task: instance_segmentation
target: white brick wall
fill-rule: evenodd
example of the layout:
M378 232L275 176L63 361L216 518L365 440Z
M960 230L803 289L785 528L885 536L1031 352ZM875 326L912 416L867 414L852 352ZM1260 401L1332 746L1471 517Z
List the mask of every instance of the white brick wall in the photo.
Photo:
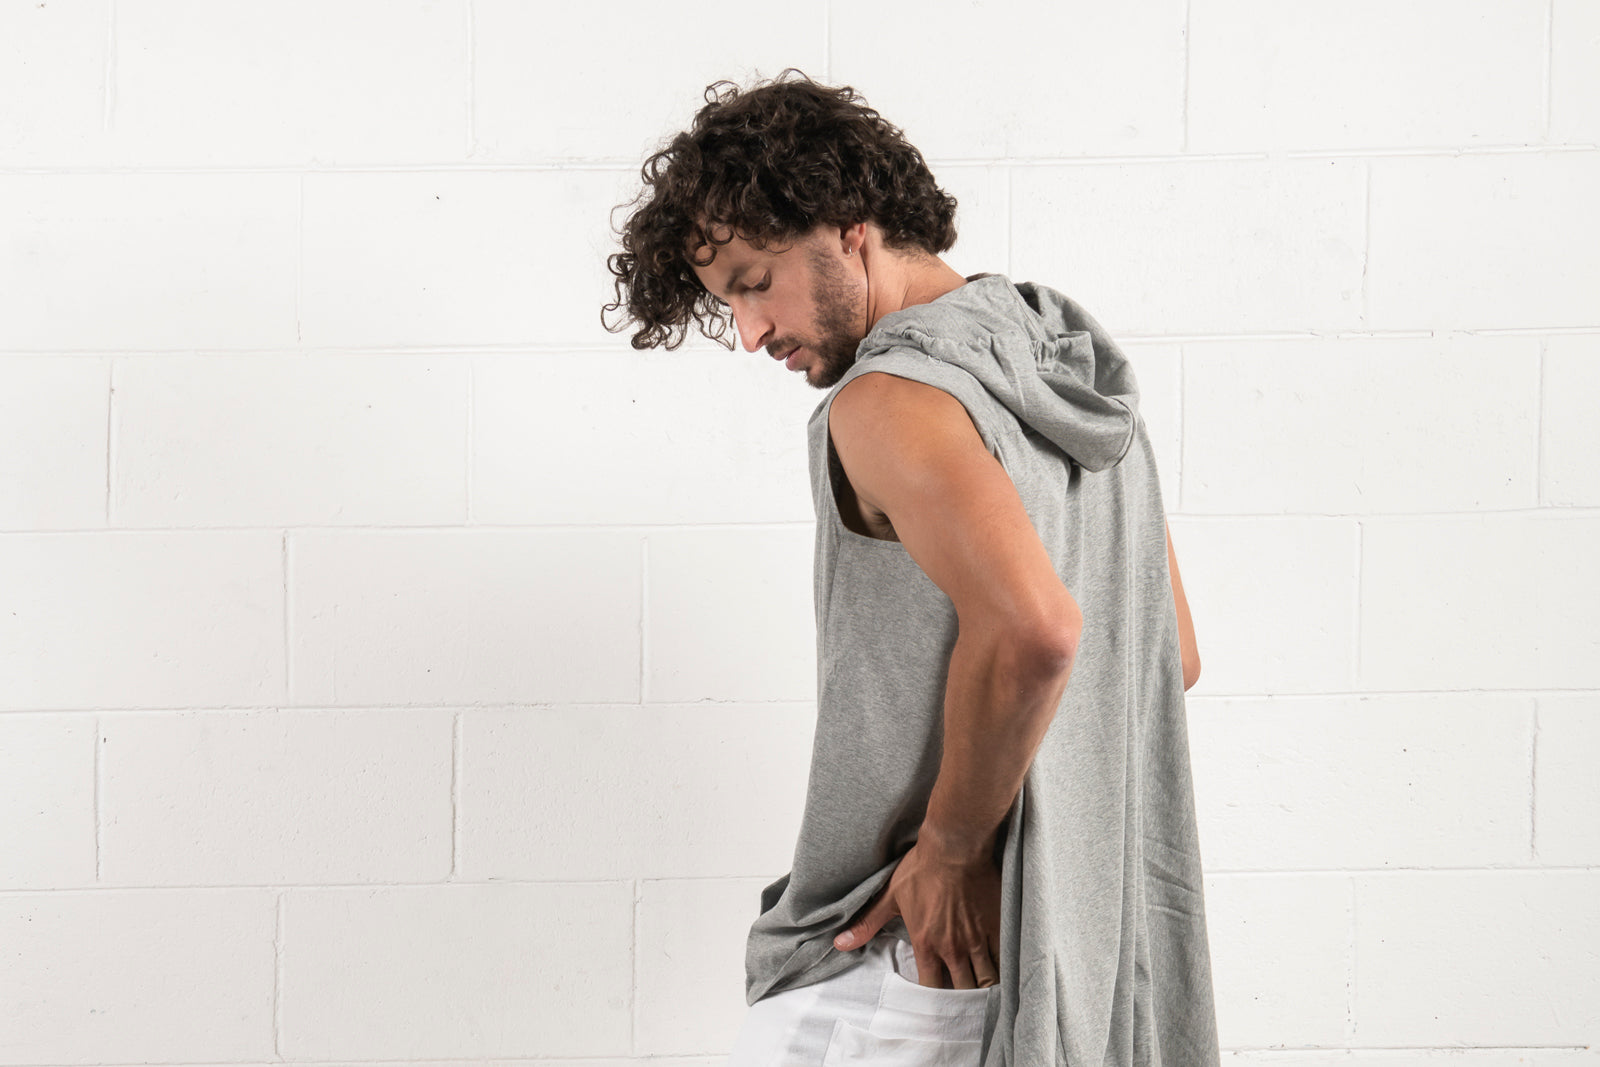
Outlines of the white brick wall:
M803 801L815 707L805 420L821 395L742 351L635 352L600 326L611 208L633 196L643 154L690 119L708 82L795 67L857 88L918 144L962 206L952 266L1046 282L1084 302L1134 359L1205 667L1189 707L1224 1057L1240 1067L1600 1067L1600 300L1600 5L1590 0L1060 2L705 4L542 5L510 0L297 0L269 5L176 0L0 0L0 956L0 1065L536 1060L557 1065L717 1067L743 1016L743 938L761 887L786 870Z

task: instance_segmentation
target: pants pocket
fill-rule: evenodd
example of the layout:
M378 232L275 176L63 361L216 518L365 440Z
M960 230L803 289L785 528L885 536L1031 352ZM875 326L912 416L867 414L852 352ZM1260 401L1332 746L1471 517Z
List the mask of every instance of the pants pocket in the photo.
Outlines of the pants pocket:
M846 1067L869 1064L879 1067L979 1067L982 1047L982 1040L934 1040L912 1037L891 1037L881 1036L841 1019L836 1021L833 1033L824 1056L822 1067Z
M885 1036L904 1036L947 1041L982 1040L988 1001L999 993L996 987L966 990L922 986L908 975L891 971L883 980L872 1030Z

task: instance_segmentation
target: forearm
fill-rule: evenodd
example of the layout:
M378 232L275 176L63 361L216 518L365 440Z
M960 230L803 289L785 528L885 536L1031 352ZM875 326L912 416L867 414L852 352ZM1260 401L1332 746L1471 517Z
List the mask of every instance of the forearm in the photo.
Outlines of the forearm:
M1200 663L1193 622L1183 585L1170 534L1170 523L1167 527L1167 545L1169 569L1179 632L1180 649L1185 691L1192 687L1200 672Z
M947 676L941 764L918 839L953 855L970 859L990 853L996 840L998 827L1008 813L1067 686L1072 666L1072 656L1026 650L1002 631L962 630L952 652Z

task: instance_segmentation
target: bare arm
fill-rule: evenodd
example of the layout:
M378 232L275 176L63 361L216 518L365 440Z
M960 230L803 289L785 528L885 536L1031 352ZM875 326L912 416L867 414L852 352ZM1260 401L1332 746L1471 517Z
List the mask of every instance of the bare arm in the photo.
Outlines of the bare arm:
M1180 634L1180 641L1183 669L1183 684L1186 692L1197 682L1201 667L1192 619L1186 598L1168 524L1167 529L1167 541L1170 577Z
M949 662L944 711L943 756L918 841L965 863L987 858L1067 685L1083 623L1077 603L1060 580L1007 473L987 450L960 401L933 386L874 372L849 383L834 399L829 423L836 450L859 499L885 514L911 557L951 599L958 616L958 637Z

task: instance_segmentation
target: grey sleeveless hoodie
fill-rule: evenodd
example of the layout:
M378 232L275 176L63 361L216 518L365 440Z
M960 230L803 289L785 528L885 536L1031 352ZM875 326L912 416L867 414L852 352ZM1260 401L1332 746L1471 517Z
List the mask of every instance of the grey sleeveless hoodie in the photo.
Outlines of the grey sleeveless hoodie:
M958 626L953 604L898 543L860 535L842 525L833 487L841 472L827 430L831 401L848 382L875 371L923 382L954 395L1013 482L1058 574L1081 607L1084 625L1070 682L1000 833L995 853L1002 877L999 997L990 997L982 1066L1215 1067L1219 1059L1189 755L1178 629L1166 555L1165 512L1132 367L1102 327L1075 302L1049 288L985 273L939 299L884 316L858 347L857 361L819 404L808 423L811 479L817 518L814 561L818 664L818 714L806 804L790 873L764 889L747 944L747 1002L822 980L859 963L862 950L840 952L830 942L886 884L899 860L915 841L940 764L945 680ZM883 930L909 941L898 916Z

